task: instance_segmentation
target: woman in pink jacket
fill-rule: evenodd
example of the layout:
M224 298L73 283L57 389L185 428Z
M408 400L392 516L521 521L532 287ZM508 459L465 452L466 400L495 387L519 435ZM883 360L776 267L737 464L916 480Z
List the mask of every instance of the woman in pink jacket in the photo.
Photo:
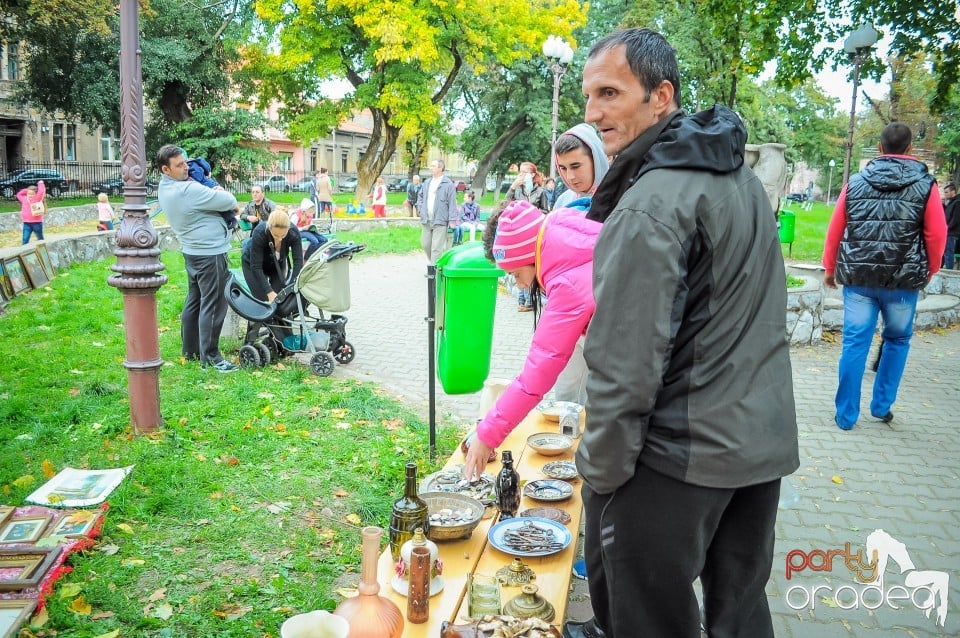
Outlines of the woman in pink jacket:
M579 337L584 334L595 310L592 289L592 271L593 251L602 224L585 219L586 210L577 205L590 203L585 199L573 203L571 208L558 209L547 216L527 201L512 201L499 216L495 215L487 221L483 238L488 258L516 278L518 286L530 289L534 305L535 328L529 352L520 375L508 386L496 403L478 424L466 458L464 476L472 480L482 473L491 453L551 389L570 358ZM538 292L543 292L548 301L541 314Z
M22 234L22 244L25 245L29 242L31 234L35 234L38 241L43 241L43 214L45 210L44 200L46 192L44 183L41 179L36 186L32 185L19 191L16 196L21 204L21 217L23 225Z

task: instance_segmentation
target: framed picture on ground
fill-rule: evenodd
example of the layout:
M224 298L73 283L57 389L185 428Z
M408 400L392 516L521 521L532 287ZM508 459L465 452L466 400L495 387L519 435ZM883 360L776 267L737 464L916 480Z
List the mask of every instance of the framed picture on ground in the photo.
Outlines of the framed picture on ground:
M49 523L52 517L48 515L44 516L13 518L9 519L0 530L0 544L25 543L31 543L39 539Z
M52 279L55 277L56 273L46 244L41 242L36 245L36 251L48 279Z
M23 268L19 258L15 257L4 260L3 265L10 282L11 291L11 296L29 291L31 288L30 282Z
M78 537L85 536L98 520L99 514L94 510L84 510L63 516L52 528L48 535L49 536Z
M36 600L28 599L0 599L0 638L14 638L17 634L19 629L29 618L36 606Z
M15 508L12 506L2 505L0 508L0 529L6 521L13 512Z
M0 549L0 591L13 591L38 586L59 556L61 551L59 547L31 548L22 549Z
M5 263L0 259L0 289L2 289L3 295L8 299L12 298L14 295L11 282L9 276Z
M33 287L37 289L41 288L49 283L49 279L44 270L36 251L29 251L20 254L20 259Z

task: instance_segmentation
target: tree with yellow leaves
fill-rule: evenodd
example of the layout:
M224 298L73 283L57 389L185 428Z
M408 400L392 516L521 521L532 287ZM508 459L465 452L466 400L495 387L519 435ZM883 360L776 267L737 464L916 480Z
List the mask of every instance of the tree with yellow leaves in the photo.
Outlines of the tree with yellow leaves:
M281 117L292 138L305 141L326 136L332 127L358 110L369 109L374 121L369 145L358 166L358 193L366 193L394 153L401 130L411 135L439 119L442 102L463 67L481 70L494 63L505 64L536 54L549 33L570 39L571 32L586 21L586 7L575 0L490 0L482 3L459 0L379 0L256 0L255 9L263 27L262 36L245 51L246 65L241 75L259 96L262 106L274 100L282 104ZM339 101L322 97L321 82L345 78L354 90Z

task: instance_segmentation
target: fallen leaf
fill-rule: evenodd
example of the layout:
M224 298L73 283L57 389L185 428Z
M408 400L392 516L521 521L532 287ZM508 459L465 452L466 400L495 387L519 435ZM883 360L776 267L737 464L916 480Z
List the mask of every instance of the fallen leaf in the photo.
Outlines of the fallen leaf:
M223 493L218 491L219 492L214 492L209 495L209 498L214 500L218 500L223 498Z
M12 481L12 483L15 487L22 488L28 487L33 484L35 480L33 475L29 474L20 477Z
M387 420L383 420L382 423L388 431L392 431L398 429L402 427L403 423L402 419L398 418L394 418Z
M45 477L49 479L56 475L56 471L51 461L45 459L42 463L42 470Z
M102 612L99 612L95 614L91 615L91 620L97 620L109 618L115 616L115 612L111 611L106 611ZM119 632L119 629L115 631Z
M336 409L330 409L330 413L334 418L341 419L345 417L349 413L349 409L343 408L338 408Z
M343 430L351 428L351 424L346 422L339 422L334 425L334 428Z
M172 605L169 603L164 603L156 607L154 615L162 620L167 620L173 615L174 611Z
M252 611L252 607L247 606L243 607L233 604L226 604L228 605L223 605L218 609L213 610L214 615L227 620L234 620L238 619Z
M62 502L65 498L59 494L55 493L50 493L46 499L52 504L56 504Z
M67 520L73 523L83 523L92 520L97 516L97 512L93 510L79 510L67 517Z
M348 598L353 597L358 595L358 590L355 588L339 588L334 591L343 598Z
M354 513L346 515L345 520L350 523L357 526L361 525L362 520L358 514Z
M29 625L32 627L40 628L48 622L49 618L47 606L43 608L31 618Z
M269 404L268 404L261 410L261 414L265 415L270 412L271 408Z
M81 392L79 388L70 388L68 392L70 396L78 396Z
M287 428L285 427L287 426L281 423L277 423L275 426L275 430L279 432L285 432Z
M152 593L148 598L149 601L154 602L165 598L166 594L167 588L159 588Z
M243 512L243 510L239 507L235 505L231 504L230 509L235 512Z
M133 535L134 531L130 525L125 523L121 523L116 526L119 530L129 535Z
M78 615L86 616L91 614L92 610L92 606L86 602L83 596L79 596L70 603L68 609L72 612Z
M836 484L843 484L843 480L840 476L834 475L831 479L832 482Z
M282 363L278 362L277 364L276 362L275 368L278 370L285 370L288 368Z
M120 630L119 628L101 635L94 637L97 638L117 638L120 634ZM112 616L112 612L111 613Z
M60 588L59 597L60 599L71 598L77 596L82 590L81 585L77 584L67 584Z
M349 493L342 489L338 489L333 492L333 496L334 496L338 498L343 498L349 496Z
M121 565L126 566L141 566L145 564L145 561L142 559L137 559L130 558L124 559L121 563Z

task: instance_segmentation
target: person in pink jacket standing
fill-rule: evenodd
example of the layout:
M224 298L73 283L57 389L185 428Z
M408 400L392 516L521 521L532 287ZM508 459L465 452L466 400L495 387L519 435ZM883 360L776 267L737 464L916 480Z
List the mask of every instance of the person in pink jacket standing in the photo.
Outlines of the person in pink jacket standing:
M519 200L510 203L499 216L495 215L488 220L483 236L487 257L500 268L515 276L519 286L529 288L532 293L543 292L548 300L544 309L539 308L540 294L532 294L536 326L528 354L521 373L506 389L496 403L478 424L466 457L464 476L472 481L482 473L491 454L553 386L573 353L577 341L585 332L594 312L592 277L593 250L602 224L585 219L586 210L576 207L558 209L547 216L529 202Z
M16 196L21 204L21 217L23 225L22 236L22 244L26 245L30 240L31 234L35 234L38 241L43 241L43 215L46 209L44 200L46 192L44 181L40 180L36 186L32 185L19 191Z

